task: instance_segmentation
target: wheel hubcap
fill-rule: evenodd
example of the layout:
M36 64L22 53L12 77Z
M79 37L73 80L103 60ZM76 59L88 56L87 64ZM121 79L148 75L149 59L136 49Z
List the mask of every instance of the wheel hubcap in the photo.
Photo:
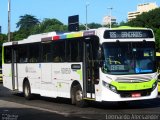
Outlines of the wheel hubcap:
M82 99L82 91L78 90L76 93L76 101L81 101Z
M27 85L25 88L25 95L28 96L29 94L29 89Z

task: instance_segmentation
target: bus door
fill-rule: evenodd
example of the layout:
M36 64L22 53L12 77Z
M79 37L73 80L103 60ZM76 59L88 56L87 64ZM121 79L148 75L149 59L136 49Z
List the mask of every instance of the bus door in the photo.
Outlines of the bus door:
M18 54L18 50L16 45L15 44L12 48L11 53L12 51L12 56L11 60L12 58L11 66L12 80L12 89L14 90L18 90L18 67L17 62Z
M83 81L84 79L83 83L84 89L83 87L84 92L84 96L82 97L94 98L93 94L95 93L95 82L94 82L96 77L95 74L96 76L95 71L96 73L95 68L94 53L94 49L97 49L93 47L93 43L90 39L90 41L85 41L83 44L83 61L84 65L83 70L84 71L83 74L84 75L83 78L84 76Z

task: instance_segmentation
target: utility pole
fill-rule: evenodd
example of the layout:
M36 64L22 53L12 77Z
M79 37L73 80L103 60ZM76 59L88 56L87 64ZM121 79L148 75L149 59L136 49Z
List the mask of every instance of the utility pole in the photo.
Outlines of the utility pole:
M8 1L8 42L12 41L11 40L10 29L10 21L11 17L10 13L11 9L11 5L10 7L11 3L10 5L11 1L9 0Z
M108 8L110 11L110 29L112 26L112 18L111 13L113 9L111 6L110 8Z
M87 27L88 21L88 9L89 3L86 3L86 30L88 29L88 25Z

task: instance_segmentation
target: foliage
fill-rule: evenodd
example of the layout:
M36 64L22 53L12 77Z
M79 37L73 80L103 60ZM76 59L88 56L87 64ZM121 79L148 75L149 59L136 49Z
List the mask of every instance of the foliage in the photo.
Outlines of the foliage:
M36 18L34 18L36 17L31 15L25 14L24 16L20 16L20 19L18 23L17 21L17 28L19 28L19 30L29 30L36 25L39 24L39 20Z
M125 26L127 24L123 21L122 20L119 24L119 26Z
M101 27L102 27L102 25L97 23L91 23L87 25L89 26L88 27L91 29L95 29Z
M79 25L79 30L86 30L86 29L85 25L81 25L83 24Z
M51 19L47 18L43 20L40 24L35 26L32 31L32 34L36 34L41 33L55 31L59 32L62 31L66 31L67 29L68 28L64 25L63 24L63 23L56 19Z
M160 28L158 29L157 29L155 33L156 41L156 50L160 52Z
M7 41L7 35L3 34L0 34L0 44Z
M158 29L160 26L160 8L158 8L153 10L152 10L148 12L143 13L140 15L136 17L138 18L133 19L133 20L128 22L127 24L131 26L147 27L154 29Z
M17 28L19 28L19 30L14 32L13 35L13 37L11 39L12 41L17 40L21 40L32 34L32 30L34 27L35 26L39 24L40 23L38 19L34 16L26 14L24 16L20 16L20 19L17 23Z
M125 25L137 27L144 27L153 29L155 34L156 42L156 50L159 51L160 51L160 8L159 8L152 10L148 12L143 13L136 18L124 24Z
M29 34L30 36L30 32L29 32L25 30L18 30L20 31L16 31L11 34L11 39L12 41L16 41L21 40L28 37Z

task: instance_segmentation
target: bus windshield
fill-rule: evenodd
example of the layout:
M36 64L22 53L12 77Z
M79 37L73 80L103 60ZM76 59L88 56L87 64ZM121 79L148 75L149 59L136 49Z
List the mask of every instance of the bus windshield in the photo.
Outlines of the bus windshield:
M155 46L153 42L118 42L116 43L105 43L102 45L103 53L103 61L102 70L104 73L113 74L139 74L148 73L152 73L156 71L155 66Z

